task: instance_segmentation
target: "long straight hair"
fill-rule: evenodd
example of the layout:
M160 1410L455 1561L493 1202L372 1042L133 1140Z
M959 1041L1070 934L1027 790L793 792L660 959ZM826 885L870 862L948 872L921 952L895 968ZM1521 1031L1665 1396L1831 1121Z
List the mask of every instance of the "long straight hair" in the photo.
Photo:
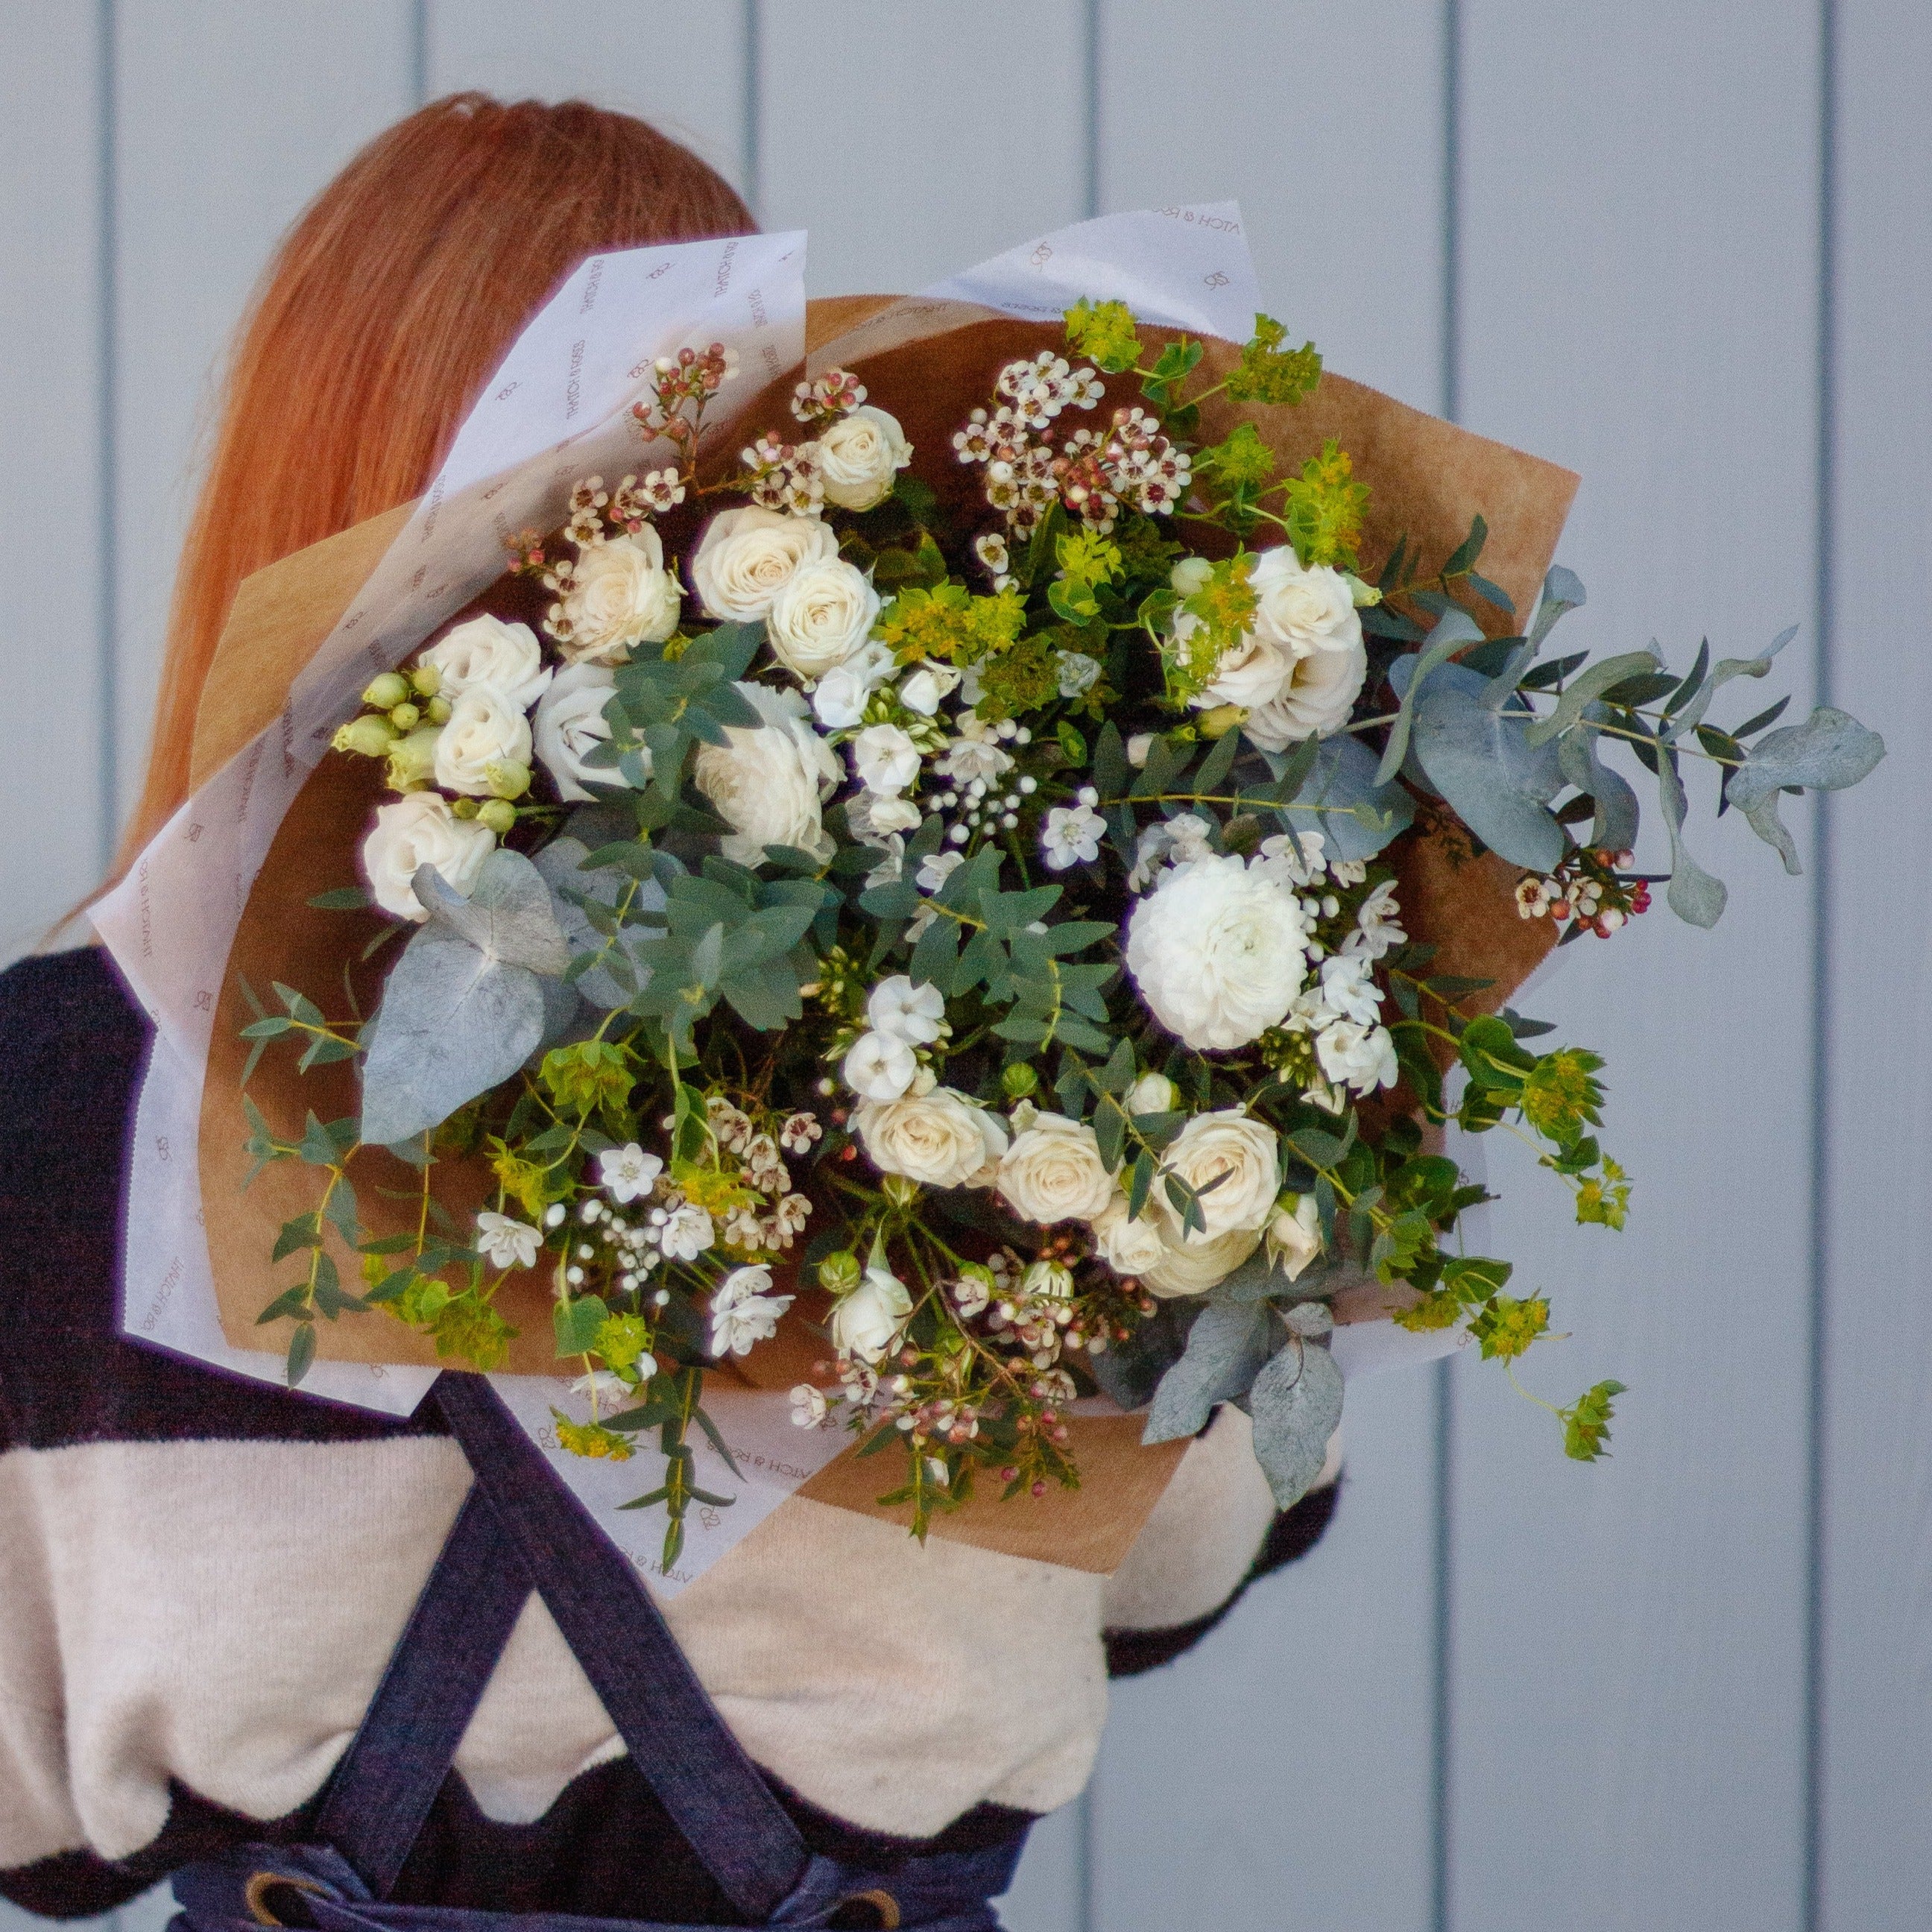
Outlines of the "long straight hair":
M172 600L147 775L115 863L117 877L187 796L194 724L208 668L237 586L253 571L411 499L424 488L473 398L524 323L578 262L601 250L750 232L755 224L737 193L699 158L642 122L578 101L506 104L476 92L434 102L370 141L298 218L268 266L235 344L205 480L184 543Z

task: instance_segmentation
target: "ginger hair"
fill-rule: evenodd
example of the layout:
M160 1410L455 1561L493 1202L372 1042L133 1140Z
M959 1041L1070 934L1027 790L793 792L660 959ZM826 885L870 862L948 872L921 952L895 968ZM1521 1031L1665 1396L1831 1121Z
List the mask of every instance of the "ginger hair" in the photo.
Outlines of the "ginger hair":
M472 92L434 101L369 142L300 216L268 263L234 344L203 482L183 548L170 610L148 771L116 861L118 876L187 796L194 722L209 666L237 587L250 572L418 496L431 477L475 396L528 318L584 257L603 250L751 232L756 224L737 193L698 157L641 121L580 101L504 103Z

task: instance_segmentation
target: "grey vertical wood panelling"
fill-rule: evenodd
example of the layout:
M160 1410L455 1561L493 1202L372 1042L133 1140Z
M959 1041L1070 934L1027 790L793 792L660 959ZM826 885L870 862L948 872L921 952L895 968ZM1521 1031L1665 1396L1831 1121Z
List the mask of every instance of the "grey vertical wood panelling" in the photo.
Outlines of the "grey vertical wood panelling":
M1824 1256L1827 1266L1822 1662L1820 1925L1827 1932L1904 1932L1924 1924L1932 1892L1932 1726L1926 1719L1932 1684L1932 1315L1919 1214L1932 1158L1932 1073L1925 1018L1932 991L1932 872L1922 832L1932 685L1924 636L1932 592L1932 132L1924 99L1932 66L1932 14L1916 0L1841 0L1838 9L1834 501L1828 697L1884 730L1890 758L1864 789L1832 802L1828 916L1830 1062Z
M746 9L721 0L696 8L675 0L630 0L590 16L568 0L424 0L427 22L427 92L431 97L477 88L506 99L586 98L601 105L643 116L687 144L744 190Z
M98 504L110 555L5 608L0 665L20 712L59 727L18 734L1 779L0 951L14 952L89 884L140 778L172 570L218 358L275 237L358 144L430 90L583 96L657 118L755 196L765 224L811 226L814 292L910 287L1087 210L1237 196L1270 305L1345 370L1428 407L1442 403L1444 20L1461 19L1460 412L1471 426L1574 464L1586 478L1564 553L1592 589L1576 643L1746 653L1794 619L1806 628L1780 667L1802 694L1825 619L1821 692L1887 730L1892 761L1829 813L1829 867L1816 901L1738 826L1702 826L1700 851L1734 892L1724 923L1700 936L1658 911L1609 946L1586 941L1529 1004L1611 1060L1609 1138L1640 1183L1628 1233L1572 1229L1562 1197L1505 1144L1494 1155L1498 1237L1575 1338L1532 1357L1526 1378L1562 1397L1608 1373L1631 1382L1608 1465L1564 1463L1549 1420L1474 1363L1450 1370L1449 1653L1435 1653L1436 1456L1428 1378L1396 1376L1354 1393L1343 1506L1319 1556L1257 1590L1199 1654L1120 1693L1092 1800L1044 1823L1006 1910L1015 1932L1541 1928L1578 1918L1630 1932L1904 1932L1932 1898L1932 1746L1922 1714L1932 1683L1932 1333L1911 1215L1932 1150L1927 866L1907 833L1932 691L1918 635L1932 597L1932 148L1923 103L1932 18L1916 0L1379 1L1340 12L1303 0L1003 0L908 10L881 0L641 0L593 15L556 0L0 1L0 555L17 583L38 581ZM1829 392L1820 385L1820 46L1834 17L1837 52ZM1448 1710L1446 1838L1434 1839L1431 1710ZM1820 1455L1811 1442L1814 1286L1822 1287ZM166 1906L157 1893L102 1923L101 1932L148 1932ZM1819 499L1818 422L1830 394L1829 496Z
M807 286L813 294L914 289L1082 214L1085 185L1084 9L1079 0L976 0L970 5L909 8L890 0L791 0L760 5L758 213L766 228L811 227Z
M1575 1334L1529 1358L1526 1379L1565 1396L1606 1374L1629 1382L1610 1462L1592 1469L1564 1462L1550 1420L1475 1361L1455 1367L1450 1875L1453 1924L1468 1928L1559 1924L1770 1932L1801 1923L1805 1750L1811 921L1809 895L1734 818L1712 830L1702 802L1697 849L1732 888L1724 924L1702 935L1660 909L1609 945L1586 940L1529 1007L1610 1056L1609 1144L1639 1183L1628 1232L1571 1228L1563 1197L1505 1140L1493 1170L1509 1204L1497 1216L1523 1285L1553 1294L1556 1324ZM1592 593L1570 642L1618 650L1658 636L1682 662L1707 630L1719 652L1744 655L1792 620L1806 626L1779 668L1808 696L1814 580L1817 10L1806 0L1685 7L1676 0L1588 0L1530 15L1510 0L1464 0L1462 418L1472 426L1574 465L1586 479L1563 550ZM1754 707L1749 685L1723 709L1732 722Z
M1318 1558L1262 1586L1196 1656L1118 1691L1094 1796L1096 1932L1160 1932L1195 1924L1236 1932L1349 1926L1420 1932L1430 1910L1434 1479L1430 1378L1420 1373L1364 1384L1349 1394L1348 1474L1339 1515ZM1109 208L1232 196L1240 200L1265 301L1300 338L1312 336L1333 367L1424 406L1434 406L1438 358L1439 0L1388 0L1342 15L1309 3L1262 10L1232 0L1191 6L1184 31L1164 0L1110 0L1101 13L1100 195ZM1379 78L1374 88L1283 84L1284 76L1352 71L1372 46Z
M410 0L355 0L264 8L247 0L118 0L116 118L118 163L114 448L118 614L118 809L124 814L138 789L148 735L174 562L196 481L195 459L223 354L270 250L294 215L362 142L410 107Z
M96 782L102 688L102 555L76 555L76 532L95 529L101 498L101 43L98 10L78 4L54 10L27 0L4 0L0 18L0 568L16 586L42 578L57 558L58 590L8 596L0 617L0 667L14 716L58 724L17 735L9 748L4 789L6 834L0 850L0 957L20 952L93 883L104 846L100 789Z

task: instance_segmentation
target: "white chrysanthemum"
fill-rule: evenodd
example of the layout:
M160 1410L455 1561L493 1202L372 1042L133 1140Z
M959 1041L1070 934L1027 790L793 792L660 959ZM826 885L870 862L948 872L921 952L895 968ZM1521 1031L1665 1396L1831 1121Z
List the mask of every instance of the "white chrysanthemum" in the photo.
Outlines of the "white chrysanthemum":
M1129 921L1124 959L1144 1003L1168 1030L1196 1049L1228 1049L1246 1045L1284 1018L1306 978L1306 917L1298 897L1232 856L1210 856L1174 868L1136 907Z
M1277 753L1310 736L1329 736L1346 724L1366 675L1366 655L1359 642L1351 648L1313 652L1294 661L1289 680L1273 700L1251 711L1243 727L1249 739L1263 750Z

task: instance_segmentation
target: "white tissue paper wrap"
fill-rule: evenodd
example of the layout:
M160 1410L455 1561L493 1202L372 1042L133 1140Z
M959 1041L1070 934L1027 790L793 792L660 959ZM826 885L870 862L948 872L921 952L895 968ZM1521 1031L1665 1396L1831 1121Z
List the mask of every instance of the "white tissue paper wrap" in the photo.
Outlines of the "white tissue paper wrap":
M641 450L629 405L645 394L653 358L717 340L737 352L741 371L706 430L706 444L736 433L731 411L803 357L805 236L789 232L616 252L589 258L527 326L465 422L430 489L292 690L280 716L185 802L92 914L96 928L155 1028L154 1045L138 1100L128 1178L120 1325L129 1337L266 1382L284 1378L283 1354L235 1348L222 1334L205 1234L196 1152L212 1014L242 910L283 816L371 676L396 664L506 568L506 542L517 531L564 522L568 490L584 474L639 470L671 454ZM1260 301L1237 205L1227 202L1108 216L1052 232L923 292L922 301L973 302L1030 320L1052 320L1080 298L1124 300L1141 320L1244 340ZM694 1510L680 1562L664 1574L657 1514L617 1508L660 1480L648 1436L629 1464L585 1460L557 1448L550 1410L587 1414L567 1379L502 1373L491 1378L504 1400L594 1518L663 1596L694 1580L848 1444L843 1431L795 1427L784 1394L715 1388L706 1399L739 1461L734 1478L706 1441L694 1443L700 1486L736 1498L730 1508ZM400 1416L418 1405L437 1371L316 1360L302 1382L303 1393ZM1432 1358L1456 1345L1454 1336L1412 1336L1378 1322L1339 1330L1334 1354L1347 1376Z

